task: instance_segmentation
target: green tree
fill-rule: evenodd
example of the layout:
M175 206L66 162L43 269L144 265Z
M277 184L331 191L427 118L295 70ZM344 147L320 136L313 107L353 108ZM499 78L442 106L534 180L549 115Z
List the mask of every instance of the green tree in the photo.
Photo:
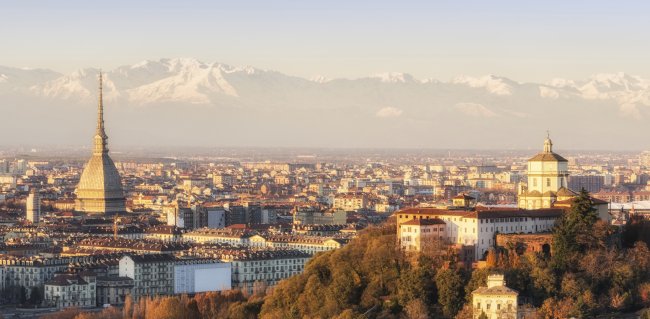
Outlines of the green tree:
M471 293L477 289L482 286L487 286L487 277L490 271L491 270L485 269L477 269L472 272L470 279L468 283L465 287L466 302L472 303L471 302L472 297Z
M436 275L435 280L438 292L438 299L439 303L442 307L443 313L446 317L451 318L462 308L464 301L464 294L463 294L465 283L459 270L451 268L453 269L447 269L439 270Z
M419 298L425 304L432 304L436 302L436 289L435 284L432 280L434 274L432 270L424 267L414 267L403 271L399 279L398 286L398 299L401 305L405 306L412 301Z
M564 213L557 223L553 235L553 254L554 266L560 270L564 270L572 265L577 253L583 251L594 242L594 237L592 233L592 229L598 218L597 212L587 191L583 188L580 193L575 198L571 207L568 211Z

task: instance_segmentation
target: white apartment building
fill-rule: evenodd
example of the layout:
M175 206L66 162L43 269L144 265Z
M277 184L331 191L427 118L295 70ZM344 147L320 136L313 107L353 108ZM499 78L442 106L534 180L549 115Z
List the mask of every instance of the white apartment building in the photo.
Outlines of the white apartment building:
M305 264L312 257L308 254L296 251L251 251L244 254L225 256L224 261L229 261L232 265L232 287L240 289L249 293L253 293L253 289L256 282L262 283L268 287L276 285L279 281L303 272Z
M85 263L93 261L93 257L84 256L68 257L45 258L33 257L21 257L5 256L0 259L0 274L2 277L0 281L0 285L2 289L14 286L28 288L28 296L32 287L43 287L45 282L53 278L56 273L66 271L71 263Z
M214 259L200 258L178 258L174 264L174 294L180 294L187 293L191 294L195 293L211 291L223 291L232 289L231 276L231 264Z
M46 304L59 308L78 307L96 307L96 275L92 273L82 273L80 274L58 274L52 279L46 282L44 286L44 299Z
M142 296L169 295L173 294L174 284L174 267L175 259L172 255L164 254L150 254L146 255L127 255L121 258L119 262L119 276L133 279L134 285L132 291L134 300L138 300Z

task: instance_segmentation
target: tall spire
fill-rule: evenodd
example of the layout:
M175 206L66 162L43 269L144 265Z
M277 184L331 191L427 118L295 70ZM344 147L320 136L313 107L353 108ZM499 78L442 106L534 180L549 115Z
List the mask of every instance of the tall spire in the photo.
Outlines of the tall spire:
M98 114L96 132L94 139L94 153L100 154L108 152L107 145L107 136L104 129L103 108L103 77L100 69L99 76L99 83L98 106Z
M98 115L96 133L100 135L105 136L104 126L103 113L103 76L101 71L100 69L99 76L99 84L98 105Z

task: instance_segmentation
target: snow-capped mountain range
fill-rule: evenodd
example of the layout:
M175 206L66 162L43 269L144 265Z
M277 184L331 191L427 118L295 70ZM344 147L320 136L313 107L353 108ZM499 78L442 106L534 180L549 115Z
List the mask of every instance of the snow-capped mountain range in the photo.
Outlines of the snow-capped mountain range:
M460 129L473 134L463 136L490 136L501 139L510 130L533 129L543 131L549 128L569 134L574 130L596 126L602 134L604 128L613 126L624 131L630 130L615 123L640 122L650 117L650 80L624 73L598 74L584 80L554 79L546 83L524 83L494 75L476 77L460 76L448 81L433 79L417 79L406 73L383 73L355 79L328 79L321 76L307 79L252 67L235 67L220 63L205 63L189 57L142 62L104 71L104 97L108 108L114 107L118 128L137 123L146 125L146 120L122 120L124 116L144 116L157 119L150 129L166 127L162 120L185 118L207 126L206 118L240 121L246 120L256 127L253 131L243 133L245 140L251 142L260 137L260 130L267 130L269 121L276 121L280 126L270 125L281 132L261 138L281 138L293 134L285 127L308 128L314 119L330 129L314 129L330 139L351 134L366 142L348 144L331 141L322 146L382 146L385 141L391 146L415 146L424 144L406 142L407 134L386 134L378 126L392 125L396 129L408 129L413 134L425 134L432 139L436 132L453 132ZM57 114L62 118L76 112L87 114L95 108L98 69L88 67L66 75L50 70L4 67L0 65L0 111L15 117L0 119L0 133L6 133L7 128L20 129L15 120L46 113ZM460 142L449 133L443 147ZM210 130L195 129L198 143ZM232 130L242 128L232 122L221 126ZM523 144L520 140L504 144L502 148ZM466 147L491 145L484 142L472 142ZM296 144L305 144L305 137L296 137ZM577 119L585 117L591 118L589 125ZM350 130L343 133L335 128Z

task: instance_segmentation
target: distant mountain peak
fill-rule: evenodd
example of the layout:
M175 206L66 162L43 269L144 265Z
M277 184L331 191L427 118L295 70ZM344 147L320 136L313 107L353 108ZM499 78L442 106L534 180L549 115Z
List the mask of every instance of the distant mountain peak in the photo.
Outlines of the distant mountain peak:
M383 83L409 83L416 82L413 76L409 74L405 73L397 72L387 72L383 73L377 73L370 76L370 78L379 80Z
M111 70L105 70L105 95L107 99L127 105L153 105L161 103L220 105L288 105L294 103L299 106L312 104L334 106L347 103L346 96L355 103L371 103L368 107L374 110L382 109L385 97L397 109L404 110L403 115L410 114L403 104L445 98L447 104L456 105L454 109L475 114L492 114L484 110L493 110L494 114L514 114L520 111L494 109L491 98L512 99L516 97L549 101L575 99L611 101L620 106L622 114L638 117L644 114L639 107L650 107L650 81L624 72L612 73L598 73L584 80L554 79L546 83L521 83L505 77L492 74L477 76L460 75L449 81L430 79L420 80L408 73L394 72L377 73L367 77L342 81L332 80L322 76L305 79L249 66L233 66L218 62L207 63L194 58L181 57L144 60L134 64L121 66ZM96 98L98 68L82 68L68 74L61 74L50 70L6 67L0 66L0 96L14 94L75 102L91 103ZM377 91L375 82L391 88L389 92ZM482 105L485 109L475 106Z

